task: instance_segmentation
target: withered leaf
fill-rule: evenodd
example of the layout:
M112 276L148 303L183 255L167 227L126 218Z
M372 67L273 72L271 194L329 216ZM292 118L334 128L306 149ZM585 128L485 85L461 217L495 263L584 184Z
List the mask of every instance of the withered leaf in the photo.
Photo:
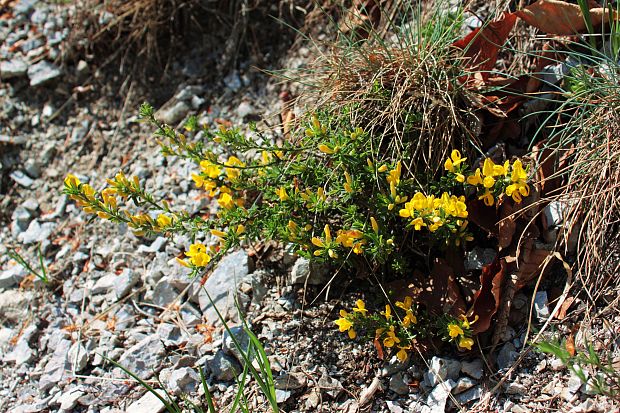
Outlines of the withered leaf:
M465 55L471 59L467 63L468 68L476 68L485 80L489 77L490 71L494 68L499 50L505 43L517 20L515 14L505 12L499 19L473 31L462 39L461 39L452 44L458 48L466 50Z
M472 325L472 330L476 333L480 333L489 329L493 315L497 312L501 298L501 289L502 283L507 274L506 269L508 265L504 259L497 259L493 262L483 267L481 277L481 288L474 296L474 302L469 314L470 318L478 316L478 321Z
M570 35L580 33L586 30L586 26L583 13L579 5L557 0L540 0L520 10L515 12L515 15L522 19L531 26L535 27L548 34L563 35ZM609 15L607 9L600 7L595 7L590 9L590 15L593 26L597 26L609 20Z

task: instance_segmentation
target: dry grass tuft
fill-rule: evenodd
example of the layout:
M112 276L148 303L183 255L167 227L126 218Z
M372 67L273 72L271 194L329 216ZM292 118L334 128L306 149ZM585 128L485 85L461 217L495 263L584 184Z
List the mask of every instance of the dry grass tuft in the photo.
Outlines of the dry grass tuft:
M170 49L177 46L186 32L197 27L196 15L203 9L201 0L136 0L132 1L114 0L88 0L79 4L74 21L82 28L75 31L75 37L72 43L76 52L111 54L118 51L124 57L133 56L148 62L162 62Z
M436 172L443 167L443 162L453 148L472 148L472 141L476 142L475 133L470 131L476 119L466 108L464 92L457 82L458 73L456 56L439 56L429 52L420 53L415 46L405 47L395 47L366 45L350 51L339 49L321 62L315 72L321 75L320 88L322 101L329 101L337 108L346 106L352 109L350 114L352 123L381 138L381 145L374 152L412 161L408 167L411 172L422 171Z
M620 138L620 91L615 91L616 96L607 96L604 104L588 111L587 116L575 118L573 122L578 122L578 130L580 141L575 150L574 159L569 168L568 181L561 198L567 200L568 209L566 215L563 236L564 244L569 243L571 232L576 242L576 264L584 290L593 302L615 298L614 293L620 286L618 275L620 267ZM574 132L573 128L567 127L567 131Z

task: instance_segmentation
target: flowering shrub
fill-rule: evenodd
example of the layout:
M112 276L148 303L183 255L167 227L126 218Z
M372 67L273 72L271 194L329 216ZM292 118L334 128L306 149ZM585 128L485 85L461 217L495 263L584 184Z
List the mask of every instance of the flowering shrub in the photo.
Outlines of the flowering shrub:
M99 191L70 174L65 180L65 193L87 212L112 222L125 223L138 235L166 234L188 234L193 244L177 261L197 275L218 260L227 251L245 241L269 239L280 241L293 252L306 257L352 268L362 273L372 271L404 276L413 268L424 268L430 255L441 256L447 248L463 249L474 238L468 229L468 201L479 199L490 207L506 196L518 204L529 192L527 171L519 159L498 164L487 158L473 172L459 150L453 150L444 164L445 176L412 174L414 161L404 153L380 153L381 140L348 123L347 108L336 114L332 111L320 111L301 122L291 139L280 145L272 144L255 129L253 140L237 129L221 127L214 131L192 118L185 124L183 134L157 121L152 107L144 103L140 110L141 118L152 123L163 155L187 159L197 166L190 178L219 206L217 213L210 216L193 216L179 208L174 208L165 200L156 200L136 177L127 177L121 172L107 181L108 185ZM352 313L342 312L337 324L353 338L360 331L385 347L398 349L399 358L404 359L422 330L411 299L396 303L397 313L388 305L382 316L369 314L361 301ZM448 320L443 328L444 336L462 348L470 348L472 342L468 320ZM194 136L201 131L201 140Z

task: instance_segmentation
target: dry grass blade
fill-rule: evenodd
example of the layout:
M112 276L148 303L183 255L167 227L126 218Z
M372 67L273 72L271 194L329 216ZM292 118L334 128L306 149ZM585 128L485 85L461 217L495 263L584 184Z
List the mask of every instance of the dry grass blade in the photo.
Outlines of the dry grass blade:
M476 139L470 131L475 120L472 114L465 110L463 91L457 85L456 56L437 57L430 53L418 53L412 48L365 45L345 54L340 50L319 63L316 72L322 74L320 89L327 95L322 97L334 103L334 107L349 107L352 124L361 126L372 135L381 137L379 148L374 148L376 153L387 154L392 157L412 160L407 169L413 172L422 170L436 172L442 168L444 160L453 148L471 148L471 141Z
M565 246L576 240L577 264L583 287L593 302L605 297L609 292L619 286L617 272L620 262L617 252L620 241L618 237L618 224L620 220L620 141L617 137L620 133L620 115L617 102L603 105L591 111L581 125L581 142L576 151L575 159L570 170L567 184L562 198L567 206L565 227L562 236Z

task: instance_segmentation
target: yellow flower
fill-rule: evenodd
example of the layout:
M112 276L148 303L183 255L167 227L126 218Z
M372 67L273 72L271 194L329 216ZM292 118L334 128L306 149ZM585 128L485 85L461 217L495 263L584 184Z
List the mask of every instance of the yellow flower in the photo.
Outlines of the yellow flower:
M390 328L387 332L387 337L384 338L383 343L384 346L390 348L397 344L401 341L396 335L394 330L394 326L390 326Z
M235 180L236 179L240 176L241 172L242 171L238 168L225 168L226 173L227 177L231 180ZM225 163L226 166L245 167L245 164L236 157L231 155Z
M494 174L494 167L495 165L491 158L486 158L483 164L482 174L487 177L492 177Z
M330 155L335 153L336 151L328 146L324 144L319 144L318 147L319 150L323 153Z
M226 238L228 234L222 231L216 229L212 229L211 231L210 229L210 233L215 236L222 239Z
M454 149L456 150L452 150L450 158L449 158L445 161L444 166L445 170L449 171L450 172L455 172L455 168L465 161L468 158L463 158L462 159L461 154L458 150Z
M406 311L411 309L411 308L413 301L412 297L406 296L403 302L399 301L398 300L395 304L397 308L398 307Z
M382 166L378 168L378 172L384 172L388 170L388 166L384 164L383 166L382 164Z
M407 350L411 347L409 346L403 347L399 346L399 350L396 355L399 361L401 362L405 362L408 356Z
M297 224L294 221L290 220L289 219L287 226L287 227L292 234L296 234L299 232L299 228Z
M455 338L459 336L463 336L464 335L464 331L463 330L458 324L454 323L451 323L447 325L449 335L451 338Z
M335 324L338 325L340 332L348 332L349 337L353 340L356 336L356 332L353 328L353 324L349 318L349 314L345 310L341 310L339 319L335 321Z
M280 187L276 192L281 202L289 199L289 197L284 187Z
M389 172L389 174L387 178L387 182L391 184L397 185L400 181L401 173L402 169L402 165L400 161L398 161L395 169Z
M480 200L483 200L485 205L489 206L493 206L494 204L494 198L492 194L487 189L485 193L477 198Z
M482 185L483 181L480 168L477 168L474 174L467 177L467 183L471 185Z
M331 231L329 225L330 224L326 224L324 228L325 239L327 244L331 244L332 240Z
M65 179L64 182L65 185L71 188L75 188L79 186L80 182L80 181L76 176L72 174L68 174Z
M351 193L353 193L352 184L353 184L352 179L350 175L346 170L344 173L344 174L346 182L345 183L343 186L346 192Z
M378 234L379 232L379 227L377 222L375 218L374 217L370 217L371 225L372 228L375 233Z
M234 208L235 204L235 203L232 197L229 193L222 193L218 199L217 201L219 206L225 209L231 210L230 209Z
M200 168L202 173L208 177L212 179L216 178L220 175L221 169L219 166L207 160L204 160L200 162Z
M464 348L468 350L471 350L474 343L473 339L471 338L465 337L461 337L461 338L458 343L458 346L462 348Z
M317 237L312 237L311 242L316 246L320 248L324 248L325 246L325 245L321 239Z
M495 179L491 176L485 176L483 180L483 186L486 188L491 188L493 187L495 183Z
M363 236L362 232L358 230L352 230L344 231L340 230L336 238L335 242L344 246L344 247L351 248L353 247L355 241Z
M469 330L471 326L472 325L480 318L478 317L480 316L476 315L473 321L469 322L467 317L465 315L461 315L462 320L463 318L463 322L462 324L464 328Z
M391 320L392 316L392 311L390 305L386 305L385 308L385 312L382 312L382 313L388 321Z
M427 226L426 225L421 217L416 217L410 224L413 226L415 230L420 231L423 226Z
M164 214L160 214L157 219L156 221L158 226L161 228L165 228L171 225L172 223L172 218Z
M185 267L189 268L192 266L185 260L183 260L177 257L178 258L175 258L177 263Z
M460 173L456 173L456 181L460 183L466 182L465 181L465 177L464 175Z
M245 226L243 224L239 224L236 229L235 232L237 236L238 236L242 235L245 231Z
M185 255L190 258L190 262L194 265L198 267L203 267L207 265L211 261L211 257L206 253L206 245L199 243L195 243L190 246L189 251L185 252Z
M358 307L353 308L353 311L359 313L363 314L361 315L365 315L369 312L368 311L365 307L365 303L361 300L357 300L356 302L356 306Z

